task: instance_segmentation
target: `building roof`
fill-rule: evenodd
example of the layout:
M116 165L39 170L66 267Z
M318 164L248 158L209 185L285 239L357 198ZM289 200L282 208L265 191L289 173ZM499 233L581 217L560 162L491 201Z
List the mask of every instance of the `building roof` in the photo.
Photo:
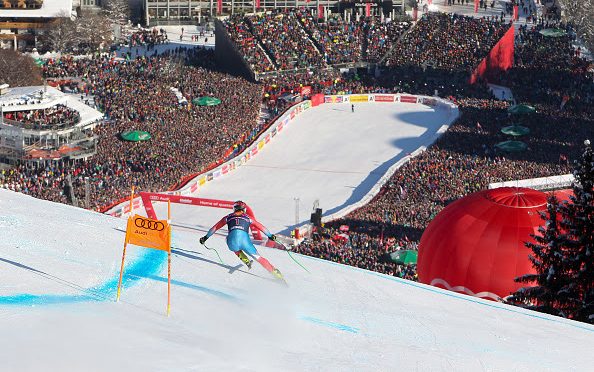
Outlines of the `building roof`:
M63 93L57 89L50 86L29 86L25 87L10 87L7 92L7 93L0 96L0 104L4 112L41 109L46 108L65 101L65 98Z
M0 21L3 18L54 18L66 15L70 16L72 9L72 0L44 0L40 9L0 9Z

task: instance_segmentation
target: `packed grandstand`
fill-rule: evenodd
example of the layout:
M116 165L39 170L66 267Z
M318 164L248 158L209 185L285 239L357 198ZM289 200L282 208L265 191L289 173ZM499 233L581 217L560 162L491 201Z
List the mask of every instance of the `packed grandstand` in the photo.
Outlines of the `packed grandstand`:
M220 71L213 50L180 47L162 54L152 53L136 58L104 55L81 59L68 56L47 60L42 67L45 78L81 78L81 83L71 87L75 93L91 101L105 116L105 123L94 130L99 139L97 154L89 160L64 160L32 166L26 162L0 172L1 186L47 200L68 203L70 198L64 191L65 180L70 175L75 196L87 208L104 212L127 195L133 184L140 191L175 190L190 176L207 170L243 150L298 97L305 100L316 94L399 93L438 95L456 103L462 115L436 143L396 171L370 203L337 220L326 223L293 249L300 253L414 280L417 274L414 265L392 263L388 254L397 250L416 250L422 233L433 217L452 201L496 182L570 173L570 160L576 158L583 139L592 134L594 89L592 82L592 64L572 44L575 38L569 25L542 19L515 29L514 66L497 74L497 83L509 88L513 96L495 98L483 78L471 85L469 77L513 26L507 16L480 18L429 12L414 23L412 19L390 20L368 17L347 20L333 15L323 22L307 9L285 9L256 15L233 15L224 21L225 30L237 51L254 73L265 73L258 83ZM532 133L522 139L528 147L523 152L504 152L495 145L509 138L499 130L516 119ZM28 124L50 126L56 117L65 118L67 123L77 122L76 113L61 108L51 112L13 113ZM134 129L151 132L152 140L123 147L117 135ZM153 46L167 41L161 32L143 32L132 36L131 44ZM194 105L183 104L169 88L175 85L188 103L203 97L218 97L222 103L203 110ZM512 118L507 109L517 102L536 107L536 113ZM341 72L336 66L363 62L375 64L372 69ZM553 27L563 30L565 35L549 38L539 31ZM92 197L87 202L84 197L87 181ZM347 225L349 234L341 234Z

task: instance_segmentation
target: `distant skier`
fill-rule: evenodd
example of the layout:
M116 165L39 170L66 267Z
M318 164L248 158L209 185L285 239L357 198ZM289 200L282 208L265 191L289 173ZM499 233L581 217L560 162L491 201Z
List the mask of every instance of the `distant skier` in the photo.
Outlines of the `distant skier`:
M234 212L225 216L209 229L206 235L200 238L200 243L204 244L209 237L226 224L229 231L226 240L229 250L233 251L247 267L251 269L252 261L246 256L248 255L259 262L263 267L277 278L284 281L284 279L280 271L272 266L268 260L260 255L251 241L249 235L249 228L252 226L263 232L271 240L276 241L277 237L273 234L258 221L249 217L246 213L246 204L241 201L236 201L233 206Z
M354 113L354 104L351 105L352 113Z

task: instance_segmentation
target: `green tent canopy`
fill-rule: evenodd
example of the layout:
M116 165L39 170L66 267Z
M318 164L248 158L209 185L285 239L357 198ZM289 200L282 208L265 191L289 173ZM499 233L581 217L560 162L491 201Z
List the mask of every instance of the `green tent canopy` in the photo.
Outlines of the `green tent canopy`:
M523 126L515 124L513 125L504 127L501 130L502 133L516 137L525 135L529 133L530 133L530 129L524 126Z
M149 140L151 137L150 133L143 131L137 130L133 130L135 131L129 131L123 132L119 135L125 140L128 141L136 142Z
M499 149L503 151L510 152L516 152L523 151L527 149L527 145L524 142L520 141L505 141L497 144L495 146Z
M567 34L565 30L554 28L549 28L538 31L540 34L546 37L559 37L563 36Z
M397 251L390 253L390 258L394 263L401 264L416 264L417 262L418 252L413 250L399 250L401 251Z
M221 104L221 100L219 98L213 97L204 97L196 98L192 100L193 105L204 106L215 106Z
M535 111L537 110L533 107L528 105L522 104L518 104L520 105L515 105L509 108L508 107L508 112L512 114L529 114L537 112Z

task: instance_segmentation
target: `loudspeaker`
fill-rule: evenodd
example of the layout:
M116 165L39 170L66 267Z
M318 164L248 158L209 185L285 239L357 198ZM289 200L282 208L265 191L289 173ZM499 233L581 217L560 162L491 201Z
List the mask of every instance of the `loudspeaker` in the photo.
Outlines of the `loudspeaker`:
M322 208L316 208L315 212L311 214L310 221L310 222L316 226L321 227Z

